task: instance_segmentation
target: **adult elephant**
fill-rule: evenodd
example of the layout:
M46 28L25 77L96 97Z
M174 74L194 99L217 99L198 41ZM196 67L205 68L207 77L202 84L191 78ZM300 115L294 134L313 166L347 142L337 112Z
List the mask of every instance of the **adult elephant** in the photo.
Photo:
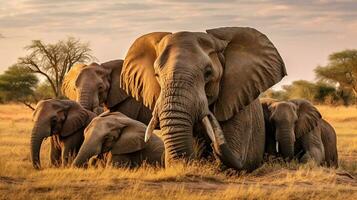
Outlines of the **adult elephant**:
M121 60L113 60L102 64L94 63L87 65L80 64L73 67L71 69L66 75L62 87L62 92L70 99L78 102L85 108L99 114L103 111L103 103L107 109L111 111L118 111L133 119L140 121L146 124L148 124L151 118L151 111L140 102L137 101L120 88L120 77L123 61Z
M281 80L286 74L284 63L277 50L265 35L252 28L229 27L207 30L207 33L199 32L179 32L175 33L163 32L156 32L141 36L132 44L125 58L121 76L121 83L127 92L153 110L153 117L148 125L147 136L150 135L157 123L159 123L165 146L165 165L169 164L180 158L188 159L194 157L193 150L194 138L199 138L203 136L200 130L203 125L214 144L214 150L216 154L226 166L239 170L252 170L259 166L263 159L265 135L262 109L257 98L259 94ZM205 145L208 151L210 147L204 140L196 140Z
M326 121L322 117L319 111L309 101L302 99L297 99L286 101L279 101L272 99L262 99L261 102L264 114L266 130L266 152L271 155L281 154L282 158L297 158L304 162L309 160L313 160L318 164L326 163L327 166L338 167L338 159L336 141L336 134L332 126Z
M57 166L61 164L67 165L70 157L76 155L84 139L83 133L85 128L96 115L80 106L78 103L70 100L62 100L51 99L40 101L36 106L33 116L34 125L33 126L31 138L31 156L33 167L39 170L40 166L40 152L42 141L49 136L51 138L50 157L52 165Z

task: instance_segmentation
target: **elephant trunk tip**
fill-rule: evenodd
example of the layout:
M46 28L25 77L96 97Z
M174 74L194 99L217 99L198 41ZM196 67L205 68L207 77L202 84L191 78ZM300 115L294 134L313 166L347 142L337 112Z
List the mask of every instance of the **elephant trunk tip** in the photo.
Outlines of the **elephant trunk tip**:
M35 127L32 134L31 141L31 156L32 164L33 168L38 170L41 169L40 154L41 146L42 142L45 137L43 135L39 134L41 132L39 132L37 127Z
M33 168L36 170L41 170L41 167L39 163L33 163Z
M75 161L74 161L71 166L73 168L79 168L82 166L79 164Z

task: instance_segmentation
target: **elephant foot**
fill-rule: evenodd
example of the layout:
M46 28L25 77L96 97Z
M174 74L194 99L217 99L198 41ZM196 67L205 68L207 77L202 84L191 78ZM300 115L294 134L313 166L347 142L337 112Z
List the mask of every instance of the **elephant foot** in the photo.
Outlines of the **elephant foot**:
M313 160L310 154L308 153L310 152L306 152L300 159L300 162L303 163L307 163L312 160Z

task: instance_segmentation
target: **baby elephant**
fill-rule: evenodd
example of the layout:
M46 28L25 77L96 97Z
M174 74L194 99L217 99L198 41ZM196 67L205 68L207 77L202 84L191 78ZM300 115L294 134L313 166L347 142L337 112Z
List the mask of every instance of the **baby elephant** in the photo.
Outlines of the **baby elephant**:
M322 118L320 113L308 100L298 99L286 101L279 101L272 99L261 99L264 114L266 133L266 143L265 152L271 155L281 154L285 158L299 158L303 163L311 159L318 164L325 164L328 166L338 167L338 158L336 142L336 133L332 126Z
M77 153L84 139L83 132L84 134L84 129L96 115L91 112L86 110L77 103L70 100L62 100L51 99L39 101L33 114L34 127L33 125L31 139L31 157L33 166L36 170L40 168L40 150L42 142L45 138L49 137L51 138L50 157L52 165L58 166L62 163L66 165L69 158Z
M164 145L162 140L154 134L146 144L144 141L146 125L138 121L134 120L119 112L106 112L93 119L93 120L85 130L85 140L78 154L73 163L74 167L83 167L91 157L95 155L102 155L107 152L111 152L113 165L119 167L136 167L141 165L144 161L149 164L159 165L163 165L164 151Z

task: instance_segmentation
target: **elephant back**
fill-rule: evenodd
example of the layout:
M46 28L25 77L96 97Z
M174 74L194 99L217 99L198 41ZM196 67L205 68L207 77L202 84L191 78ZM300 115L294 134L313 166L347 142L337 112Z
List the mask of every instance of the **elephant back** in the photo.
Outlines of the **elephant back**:
M80 72L80 71L86 67L87 67L87 65L80 63L81 64L76 64L73 66L71 68L65 76L61 87L62 94L63 94L70 99L75 101L77 98L76 90L75 87L75 83Z

